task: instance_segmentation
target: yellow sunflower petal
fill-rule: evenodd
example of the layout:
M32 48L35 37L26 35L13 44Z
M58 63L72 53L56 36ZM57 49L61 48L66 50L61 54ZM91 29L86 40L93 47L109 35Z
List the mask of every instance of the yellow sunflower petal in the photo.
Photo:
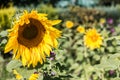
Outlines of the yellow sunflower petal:
M17 49L19 50L17 52L15 56L15 53L13 59L19 59L21 55L20 50L21 49ZM19 48L21 47L17 47Z
M25 51L23 46L21 44L19 51L21 55L22 59L23 66L25 66L27 62L27 60L25 56Z
M49 45L45 44L44 44L43 48L44 52L48 55L46 56L50 56L51 47L50 49Z
M31 74L31 77L30 75L29 80L37 80L39 76L39 74L37 73L33 73L35 74Z
M48 45L49 44L51 46L53 46L53 44L50 36L48 35L50 34L46 34L44 38L44 39Z
M13 46L16 46L15 42L14 44L16 37L11 37L8 41L7 45L6 45L4 53L6 53L10 51L15 47ZM12 43L12 44L11 45L11 43Z
M53 24L51 25L55 25L60 23L62 21L60 20L54 20L50 22Z
M23 77L15 70L13 70L13 74L14 74L17 80L21 80Z
M43 45L39 45L42 47L38 49L40 51L40 55L45 62L46 55L45 57Z
M42 64L43 62L41 55L38 49L39 48L35 48L35 50L37 54L35 55L38 57L36 57L38 61Z

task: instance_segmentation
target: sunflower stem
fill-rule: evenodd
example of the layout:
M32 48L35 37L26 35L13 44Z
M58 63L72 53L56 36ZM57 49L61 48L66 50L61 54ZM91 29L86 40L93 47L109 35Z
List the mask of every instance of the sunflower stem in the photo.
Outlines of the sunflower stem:
M85 76L85 80L89 80L89 75L88 75L85 65L86 67L86 64L90 64L90 61L87 54L87 49L84 45L84 55L86 62L87 63L84 63L83 70L84 68Z

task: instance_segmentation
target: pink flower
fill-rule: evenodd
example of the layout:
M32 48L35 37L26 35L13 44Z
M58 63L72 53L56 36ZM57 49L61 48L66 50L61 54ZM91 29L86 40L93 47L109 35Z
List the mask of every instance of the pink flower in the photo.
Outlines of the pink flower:
M114 22L112 18L109 18L107 21L108 24L113 24L113 22Z

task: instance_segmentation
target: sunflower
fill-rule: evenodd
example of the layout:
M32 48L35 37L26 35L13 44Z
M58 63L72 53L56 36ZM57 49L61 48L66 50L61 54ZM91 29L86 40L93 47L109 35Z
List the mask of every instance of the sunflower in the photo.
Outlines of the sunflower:
M72 28L74 24L72 21L66 21L66 23L65 24L67 28Z
M107 23L106 22L105 18L101 18L99 22L101 24Z
M13 74L14 74L17 80L20 80L24 78L15 70L13 70Z
M39 74L37 73L33 73L35 74L31 74L31 77L30 75L29 80L38 80Z
M77 29L78 32L81 33L85 33L85 28L82 26L78 26Z
M8 34L9 39L7 45L6 43L5 52L6 53L12 50L13 50L13 59L17 59L22 61L23 66L28 66L28 68L31 64L34 67L40 62L42 65L45 60L46 58L46 56L50 56L50 52L52 49L53 48L57 48L58 42L57 43L57 38L60 37L61 31L60 31L53 27L53 25L55 25L61 22L61 20L48 20L47 15L48 14L38 13L36 12L38 11L32 11L29 13L26 11L24 11L23 15L21 15L19 20L15 22L15 23L12 29L9 30L9 36Z
M92 50L96 48L99 48L102 43L102 38L100 34L98 33L97 33L96 29L92 28L94 29L89 29L86 33L86 35L84 37L84 44Z

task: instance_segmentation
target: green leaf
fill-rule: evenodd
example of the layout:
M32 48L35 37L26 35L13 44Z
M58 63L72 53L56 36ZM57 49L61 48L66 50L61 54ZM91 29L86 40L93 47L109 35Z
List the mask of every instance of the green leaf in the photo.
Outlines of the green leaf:
M4 61L3 57L0 55L0 63Z
M16 60L11 60L7 65L6 69L7 71L12 72L12 70L21 66L22 66L22 63L20 61Z
M106 48L110 51L108 52L114 52L115 50L113 46L111 46L109 47Z
M97 55L95 55L92 57L96 60L100 60L100 56L96 54Z
M99 68L107 70L113 70L118 68L120 64L120 61L118 59L114 59L105 57L103 57L101 61L101 64L94 66L97 68Z
M7 36L8 32L7 34L7 31L2 31L1 33L0 31L0 36L3 37Z
M38 72L34 69L29 69L25 67L23 67L19 68L21 67L17 68L14 70L18 70L16 71L24 77L24 78L28 79L32 73L33 74L34 72Z
M84 55L82 51L83 50L82 48L78 49L79 51L77 51L77 58L76 58L76 61L82 61L84 59ZM80 51L81 50L81 51Z
M7 42L7 40L5 39L3 39L0 44L6 44Z
M120 78L113 78L110 80L120 80Z
M115 53L117 54L110 55L110 59L113 59L120 58L120 53Z
M105 62L106 62L107 58L107 56L103 56L101 60L101 64Z

